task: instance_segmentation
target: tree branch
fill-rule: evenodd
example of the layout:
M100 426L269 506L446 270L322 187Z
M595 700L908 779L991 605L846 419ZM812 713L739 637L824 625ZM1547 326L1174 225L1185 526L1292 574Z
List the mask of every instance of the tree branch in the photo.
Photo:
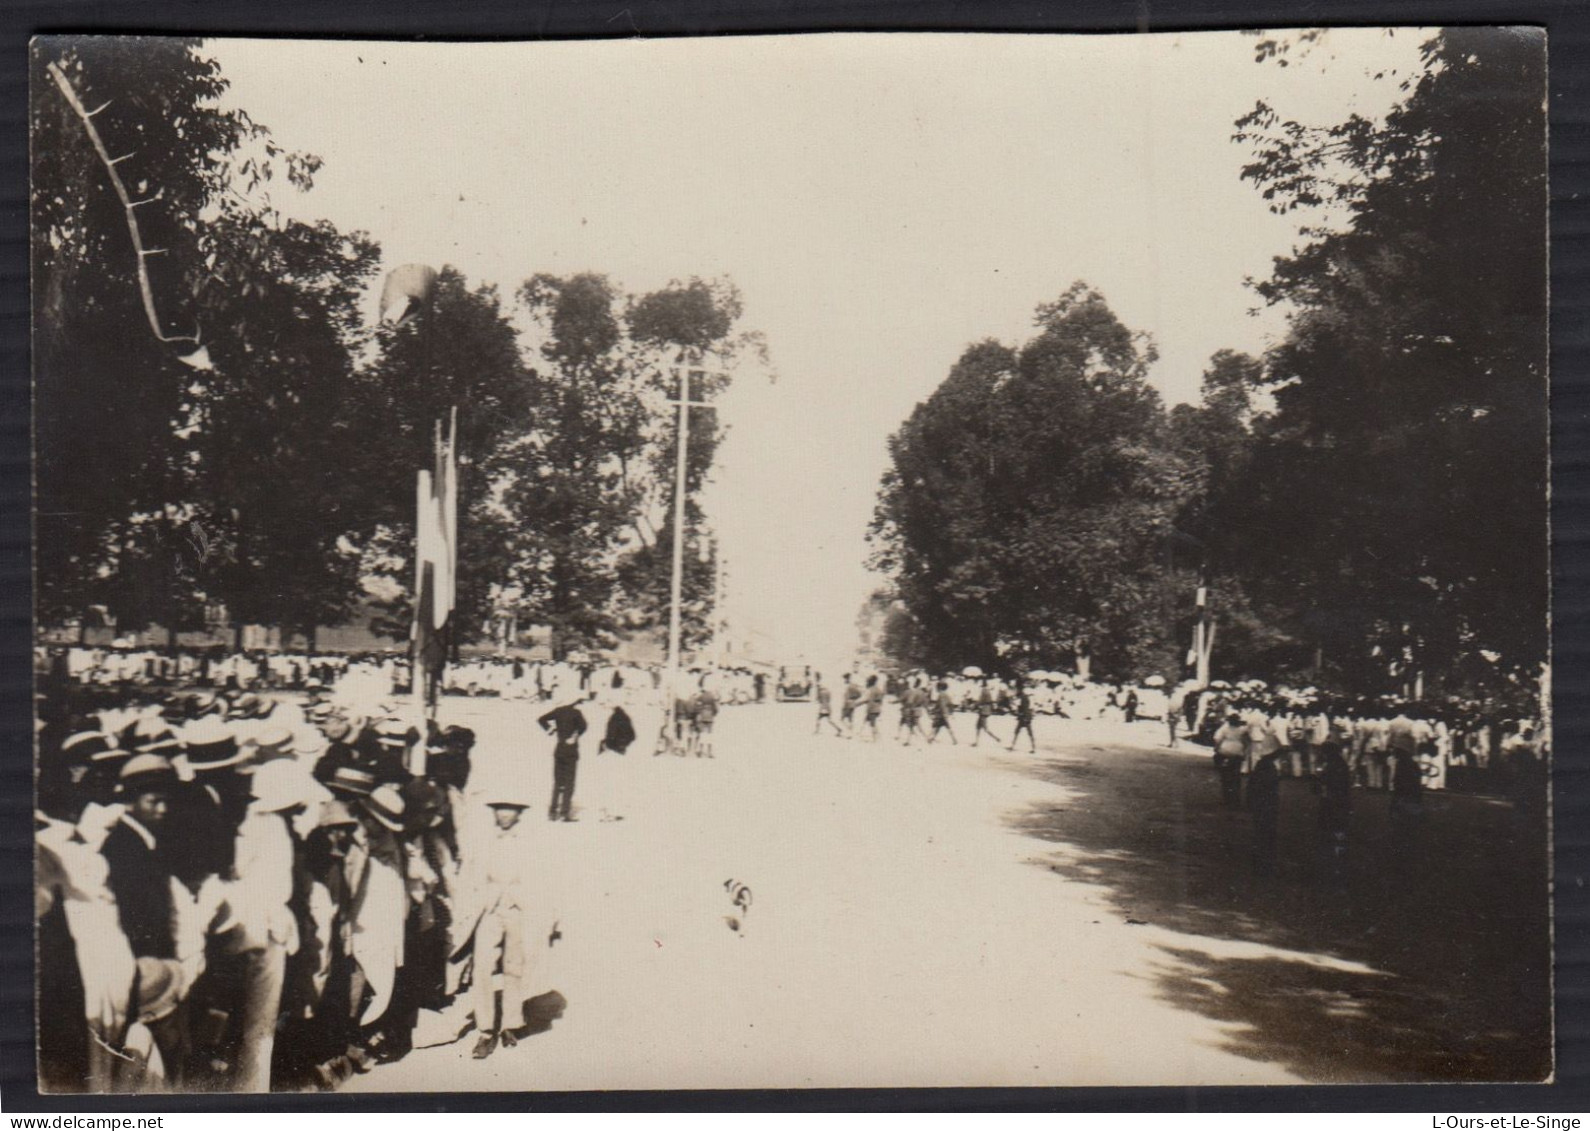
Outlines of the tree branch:
M105 167L114 190L122 205L133 246L140 290L145 313L155 337L163 343L188 342L199 344L199 335L169 335L164 333L156 309L152 287L145 262L147 256L164 253L165 249L145 250L134 208L149 201L133 202L115 166L130 157L131 153L112 159L91 118L107 106L108 102L92 112L88 111L59 65L51 61L46 68L69 104L82 123L92 145Z

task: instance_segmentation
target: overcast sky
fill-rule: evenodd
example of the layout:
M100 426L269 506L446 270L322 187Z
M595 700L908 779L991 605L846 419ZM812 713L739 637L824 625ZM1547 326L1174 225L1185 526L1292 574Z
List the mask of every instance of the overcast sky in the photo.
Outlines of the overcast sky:
M1334 29L1323 46L1286 69L1253 61L1254 39L1231 33L1108 36L883 34L481 45L230 40L209 45L233 85L228 96L289 147L324 158L313 192L274 200L287 214L369 232L383 247L387 263L455 264L473 281L499 282L506 296L531 273L602 272L636 293L691 275L732 277L745 296L743 327L765 332L779 382L742 382L720 410L729 430L708 500L730 573L729 615L771 634L786 655L831 664L850 653L856 610L878 579L864 569L864 537L891 432L939 382L968 343L991 336L1014 344L1029 336L1033 309L1080 278L1098 287L1128 326L1152 333L1162 355L1151 378L1170 403L1195 398L1204 361L1222 346L1260 352L1284 324L1277 315L1249 316L1258 300L1243 284L1295 244L1298 217L1274 217L1238 172L1250 154L1230 140L1234 121L1263 97L1284 115L1329 125L1354 112L1381 117L1418 61L1419 32Z

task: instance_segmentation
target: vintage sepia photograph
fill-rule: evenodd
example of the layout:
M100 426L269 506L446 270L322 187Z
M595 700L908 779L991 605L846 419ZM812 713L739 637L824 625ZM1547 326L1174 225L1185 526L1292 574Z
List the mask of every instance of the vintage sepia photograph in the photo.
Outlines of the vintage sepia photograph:
M856 33L510 42L40 36L29 52L31 322L34 404L36 1058L41 1092L91 1095L1544 1082L1553 1079L1546 36L1539 28L1462 26L1110 34Z

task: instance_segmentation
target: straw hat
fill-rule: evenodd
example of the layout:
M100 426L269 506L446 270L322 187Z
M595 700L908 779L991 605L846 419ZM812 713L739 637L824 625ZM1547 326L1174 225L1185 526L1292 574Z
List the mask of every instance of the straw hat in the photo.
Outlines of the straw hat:
M285 760L274 760L258 767L252 778L252 790L255 809L262 812L279 812L301 805L317 804L330 797L330 793L299 764Z
M171 760L157 754L140 752L132 755L122 767L118 775L119 786L124 793L131 794L151 788L169 787L176 783L176 773Z
M404 798L398 786L390 783L379 786L368 796L361 799L361 803L366 812L391 831L400 833L404 828L403 818L405 807Z
M367 771L350 766L337 766L325 783L328 788L337 792L363 797L370 795L377 785L377 779L375 775Z
M249 755L242 751L231 728L218 716L211 714L195 720L184 727L180 735L190 767L196 771L213 770L234 766L246 759Z
M130 756L131 751L119 747L113 737L101 731L84 731L70 736L62 743L61 752L74 761L104 762Z

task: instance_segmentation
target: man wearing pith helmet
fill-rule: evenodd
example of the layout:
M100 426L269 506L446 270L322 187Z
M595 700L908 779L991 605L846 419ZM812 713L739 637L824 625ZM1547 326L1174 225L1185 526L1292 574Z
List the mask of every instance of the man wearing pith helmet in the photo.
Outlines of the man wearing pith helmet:
M493 827L482 836L464 865L468 869L466 886L480 910L474 934L473 991L475 1024L480 1035L472 1054L477 1060L490 1056L498 1043L511 1048L518 1042L509 1019L522 1017L527 903L524 871L528 850L520 819L529 803L516 789L498 789L486 797L493 814ZM499 1027L493 972L497 966L499 950L502 974L501 1023Z

